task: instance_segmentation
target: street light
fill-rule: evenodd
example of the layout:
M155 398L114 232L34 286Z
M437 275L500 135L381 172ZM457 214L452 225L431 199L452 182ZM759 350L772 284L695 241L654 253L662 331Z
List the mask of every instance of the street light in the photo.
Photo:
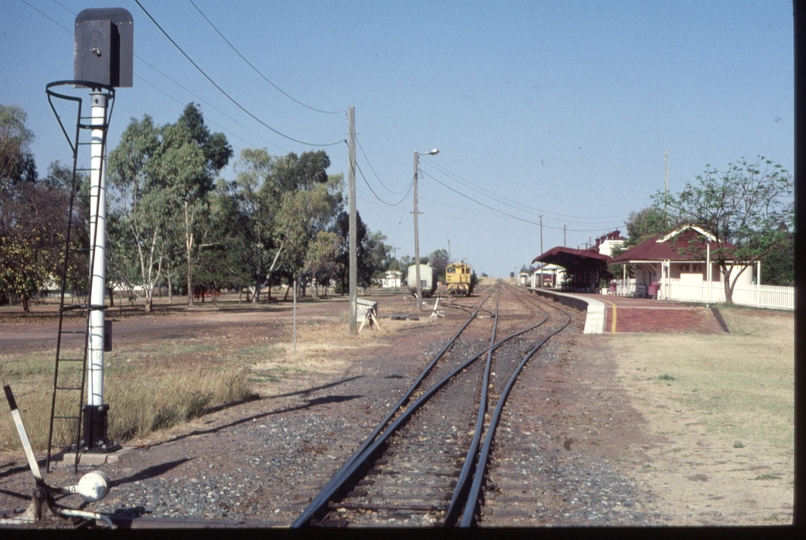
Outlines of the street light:
M415 273L418 311L422 309L422 287L420 273L419 240L418 233L418 165L420 153L414 150L414 175L413 179L414 197L414 207L413 211L414 219L415 260ZM435 155L440 152L436 148L423 154L424 155Z

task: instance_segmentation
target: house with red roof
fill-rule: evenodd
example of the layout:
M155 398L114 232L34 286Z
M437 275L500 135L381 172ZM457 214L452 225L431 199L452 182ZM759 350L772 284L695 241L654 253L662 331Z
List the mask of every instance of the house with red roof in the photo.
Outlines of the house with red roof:
M717 265L710 256L711 245L715 240L714 236L699 227L690 225L665 234L655 235L612 259L611 264L630 264L634 269L637 296L648 296L663 299L686 300L711 300L702 295L724 286L725 278ZM731 280L739 287L752 286L755 274L753 265L736 265L731 272ZM733 246L725 244L726 251L729 255ZM734 261L727 259L728 265L732 265ZM626 281L626 266L624 278Z

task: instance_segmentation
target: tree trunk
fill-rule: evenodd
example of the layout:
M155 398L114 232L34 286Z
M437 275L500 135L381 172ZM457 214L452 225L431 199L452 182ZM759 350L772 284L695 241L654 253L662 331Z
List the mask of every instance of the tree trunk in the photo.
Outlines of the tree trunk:
M257 304L259 301L259 296L260 292L268 283L268 278L267 278L261 282L256 282L255 291L252 297L251 302Z
M188 293L188 305L193 306L192 272L192 254L194 243L194 236L190 226L189 207L188 201L184 201L184 218L185 222L186 244L187 279Z
M30 312L28 298L24 296L21 296L20 298L23 310L26 313Z
M145 312L148 313L152 313L153 309L153 301L151 298L147 298L144 303L145 307Z
M109 296L109 307L114 307L114 298L113 296L114 292L112 287L107 287L107 291Z
M170 305L172 302L172 282L170 278L168 280L168 299Z
M724 280L725 303L728 305L733 305L732 295L733 289L730 283L731 272L727 271L727 267L722 267L721 269Z
M192 271L190 263L190 255L188 252L187 263L187 276L188 298L188 305L191 306L193 305L193 300L192 277Z

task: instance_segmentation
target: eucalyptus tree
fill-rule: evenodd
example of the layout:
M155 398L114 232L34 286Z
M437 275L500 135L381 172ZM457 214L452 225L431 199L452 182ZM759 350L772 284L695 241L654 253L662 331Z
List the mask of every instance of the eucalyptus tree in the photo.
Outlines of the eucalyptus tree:
M229 218L226 224L231 244L237 247L242 271L246 274L252 295L252 301L257 302L272 263L273 232L276 214L279 208L279 191L271 180L273 159L265 149L246 149L242 150L234 166L236 177L234 181L221 184L219 196L222 209L227 205Z
M658 193L655 197L655 206L666 210L677 226L697 225L712 235L711 259L720 269L724 276L726 303L731 304L736 278L752 264L763 260L789 242L794 225L794 183L791 175L780 165L760 156L752 163L743 158L737 163L731 163L724 172L707 165L704 175L696 177L696 183L687 182L678 195ZM705 258L701 248L693 244L677 248L700 258Z
M269 270L278 269L290 279L300 276L304 271L309 244L314 240L317 234L331 224L336 212L341 208L341 193L343 185L343 178L341 174L328 176L324 175L307 184L303 184L282 194L274 232L275 254L275 266Z
M384 244L385 236L379 233L372 233L362 220L359 213L356 217L357 227L357 246L356 250L357 264L357 281L359 286L364 287L370 286L374 275L380 270L386 269L388 265L389 254L392 248ZM349 272L349 214L343 211L338 214L331 230L336 234L339 241L336 258L337 266L336 277L340 285L341 294L349 292L348 280Z
M215 180L232 155L232 149L223 134L210 132L197 105L190 103L184 110L177 123L164 126L161 130L160 143L152 159L152 173L164 192L170 210L166 217L172 220L174 226L169 228L181 238L189 305L193 305L193 270L200 248L204 247L205 238L211 231L208 215L209 209L209 196L215 184ZM172 260L170 265L176 267L178 261Z
M238 210L238 229L241 235L239 242L244 264L248 268L253 285L252 302L258 302L259 291L274 281L280 273L291 278L297 276L305 267L309 244L319 231L327 227L341 204L342 175L329 176L326 171L331 162L324 151L307 152L299 156L293 153L275 158L270 156L266 150L247 149L243 151L236 166L237 176L230 189Z
M118 281L143 302L146 312L152 311L153 301L153 290L162 277L165 255L164 248L170 222L168 218L171 210L168 197L160 178L154 174L154 157L160 146L160 129L148 114L140 120L132 119L121 136L118 146L109 154L107 172L109 187L110 208L108 224L109 242L110 278Z
M338 269L337 257L339 246L339 237L335 232L324 230L317 231L315 238L309 243L303 272L310 276L315 284L315 294L319 295L319 287L324 286L326 295L328 290L331 280L336 277Z

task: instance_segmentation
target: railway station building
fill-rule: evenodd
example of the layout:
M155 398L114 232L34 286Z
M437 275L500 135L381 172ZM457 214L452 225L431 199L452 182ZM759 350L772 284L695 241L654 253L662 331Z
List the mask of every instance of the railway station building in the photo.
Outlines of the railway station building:
M541 287L560 286L565 290L583 292L597 292L602 281L609 282L612 276L607 269L612 260L611 255L613 248L623 245L625 239L620 236L620 231L616 230L596 238L595 244L585 249L575 249L562 246L555 247L535 258L532 263L542 263L544 269L553 271L544 273L542 285L539 278L535 281L536 285ZM554 280L552 284L547 282L546 274L551 275Z
M536 257L532 260L533 264L538 262L548 265L554 265L565 269L565 279L561 285L564 290L583 292L593 292L597 291L601 279L609 280L611 276L607 268L612 257L599 253L597 246L585 249L579 249L557 246Z
M715 240L714 236L699 227L688 225L666 234L657 234L612 259L611 263L624 265L621 278L616 280L615 294L663 299L686 300L704 299L713 292L718 293L724 286L725 277L711 255L712 244ZM748 287L756 283L760 272L760 262L755 265L734 265L729 279L739 288ZM633 278L629 277L626 264L632 267ZM728 255L733 246L726 243ZM727 259L728 266L734 261Z

